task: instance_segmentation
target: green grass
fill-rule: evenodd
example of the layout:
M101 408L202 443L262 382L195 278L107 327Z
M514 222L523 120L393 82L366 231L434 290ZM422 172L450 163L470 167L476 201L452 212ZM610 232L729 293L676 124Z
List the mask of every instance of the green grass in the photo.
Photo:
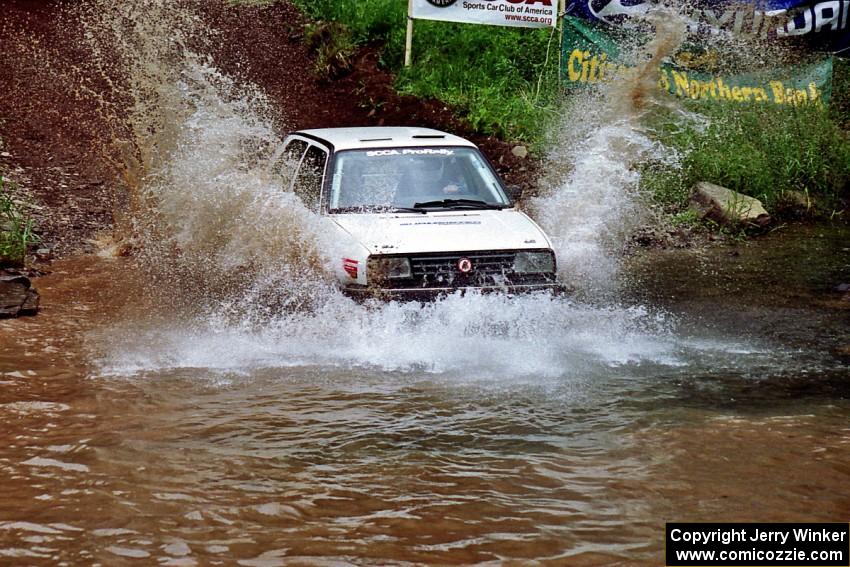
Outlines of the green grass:
M403 33L406 20L407 0L362 0L350 1L328 0L293 0L292 2L314 21L331 21L344 24L350 29L358 42L365 43L376 41L385 42L389 40L391 35L399 30Z
M709 181L759 199L772 213L780 208L792 190L812 196L825 213L838 204L840 198L850 196L850 140L834 119L830 110L814 106L793 107L753 103L741 105L719 104L693 106L691 110L698 112L706 119L704 123L684 123L679 115L656 117L655 136L666 145L679 151L682 157L681 169L657 163L643 163L643 186L661 203L673 210L680 210L686 205L691 188L697 181Z
M518 29L416 20L413 55L414 63L409 69L403 66L407 2L403 0L359 0L355 2L340 2L336 0L293 0L315 22L336 22L338 32L346 37L339 42L343 58L351 45L378 44L382 48L381 65L397 75L397 88L400 92L423 98L434 98L447 104L477 132L540 147L547 117L554 111L559 92L557 83L558 37L549 29ZM330 68L324 61L333 60L338 49L331 47L328 52L320 53L320 71Z
M0 267L21 267L24 263L28 247L37 241L37 235L33 233L34 222L14 199L12 193L15 187L0 175Z
M846 131L850 133L850 59L846 59L834 58L834 67L832 97L830 103L830 110L832 118Z
M542 143L541 135L547 122L555 108L559 91L557 83L558 37L549 30L520 30L478 25L467 25L417 21L415 35L414 66L400 71L398 86L402 92L422 97L436 98L454 107L477 132L511 140L523 141L537 147ZM388 52L393 62L401 55Z

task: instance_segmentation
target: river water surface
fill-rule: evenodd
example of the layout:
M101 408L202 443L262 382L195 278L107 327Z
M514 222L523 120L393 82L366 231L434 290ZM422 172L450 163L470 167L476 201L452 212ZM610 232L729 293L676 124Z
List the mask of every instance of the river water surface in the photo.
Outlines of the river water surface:
M665 521L846 521L850 510L850 389L846 356L849 309L831 287L848 276L847 231L805 228L731 249L657 252L636 259L630 269L634 297L629 304L600 306L545 298L452 297L430 305L359 306L339 297L316 314L289 314L252 328L206 322L149 320L135 309L134 272L126 259L83 258L60 263L53 274L39 280L46 308L38 317L0 323L1 429L0 564L332 565L518 563L589 565L661 563ZM787 273L780 258L798 266L805 257L812 265Z

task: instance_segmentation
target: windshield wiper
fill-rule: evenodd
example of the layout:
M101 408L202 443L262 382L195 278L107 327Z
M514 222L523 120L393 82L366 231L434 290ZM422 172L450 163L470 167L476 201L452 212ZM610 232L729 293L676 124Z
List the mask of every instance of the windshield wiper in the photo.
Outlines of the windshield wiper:
M393 207L391 212L410 212L423 214L427 214L426 210L418 208L406 207Z
M461 207L481 209L493 209L500 210L506 208L506 205L485 202L481 200L465 199L445 199L423 202L414 203L414 208L418 209L423 208L450 208Z

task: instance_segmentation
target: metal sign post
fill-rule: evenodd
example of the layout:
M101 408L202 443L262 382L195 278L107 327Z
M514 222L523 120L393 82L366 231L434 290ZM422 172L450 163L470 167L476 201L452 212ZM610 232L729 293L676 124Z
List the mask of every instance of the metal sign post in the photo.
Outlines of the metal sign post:
M559 28L559 39L558 50L559 54L558 63L558 84L560 88L563 84L562 75L563 59L564 55L563 50L563 36L565 32L565 26L566 4L567 0L559 0L559 7L557 16L558 20L556 24Z
M408 0L408 7L407 22L404 64L405 67L410 67L412 63L412 51L413 29L414 24L413 21L413 0Z

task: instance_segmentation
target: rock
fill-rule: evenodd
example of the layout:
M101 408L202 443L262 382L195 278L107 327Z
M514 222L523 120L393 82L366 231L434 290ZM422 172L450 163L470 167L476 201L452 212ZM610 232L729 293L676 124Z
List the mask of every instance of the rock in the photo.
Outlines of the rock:
M40 297L38 293L34 288L30 287L27 291L27 295L22 305L18 314L20 316L27 316L36 315L38 311L40 301Z
M163 547L163 550L168 554L174 556L182 557L191 554L191 549L183 540L178 540Z
M51 259L52 255L52 249L44 247L46 248L40 248L36 250L35 255L38 260L45 261Z
M837 292L850 292L850 283L842 283L835 286L834 290Z
M770 217L759 200L708 182L699 182L693 188L690 202L692 210L696 211L702 218L708 218L716 222L729 225L746 224L764 226L770 222Z
M511 153L518 158L523 159L528 156L528 151L526 147L521 145L519 145L512 148Z
M0 270L0 318L6 318L24 315L33 315L37 313L39 304L39 296L36 290L32 288L29 278L16 272Z
M17 317L22 307L28 298L28 292L30 285L28 278L21 276L5 276L0 276L0 317Z

